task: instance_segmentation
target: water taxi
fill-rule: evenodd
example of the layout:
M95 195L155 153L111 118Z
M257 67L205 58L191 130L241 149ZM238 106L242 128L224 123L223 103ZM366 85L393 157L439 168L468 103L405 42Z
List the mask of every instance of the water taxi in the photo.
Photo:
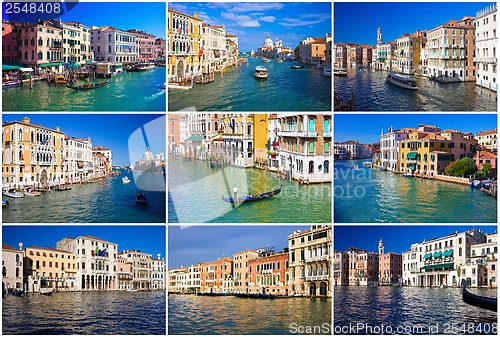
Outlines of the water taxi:
M398 86L406 89L415 90L417 89L417 84L415 78L409 76L398 74L393 72L389 72L387 76L387 81Z
M57 77L56 75L55 82L57 84L66 84L66 80L64 76L62 75L58 75Z
M347 77L348 73L347 69L339 68L334 68L334 76L345 77Z
M332 72L330 68L325 68L324 70L323 68L322 75L327 77L331 77L332 73Z
M127 184L125 183L129 183L132 181L127 177L129 176L124 176L126 177L122 177L122 183Z
M262 62L266 63L270 62L270 59L264 58L263 57Z
M261 79L266 79L268 76L268 72L266 68L262 66L257 66L255 69L255 77Z

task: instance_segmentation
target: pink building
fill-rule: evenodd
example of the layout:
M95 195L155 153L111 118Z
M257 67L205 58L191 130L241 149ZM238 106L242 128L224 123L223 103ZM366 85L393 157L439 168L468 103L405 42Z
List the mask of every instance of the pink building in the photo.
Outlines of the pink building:
M167 58L166 57L166 40L161 38L157 38L155 41L154 51L155 57L156 60L163 59Z
M155 36L147 33L143 31L140 31L136 29L131 29L126 32L132 33L136 35L136 41L137 61L144 62L156 59L155 52Z
M17 26L19 46L19 62L31 66L33 69L38 68L50 68L50 70L59 70L63 60L62 33L62 29L58 28L52 23L48 21L40 21L35 24L22 24Z
M390 252L389 253L379 254L379 283L382 284L389 284L387 285L397 284L402 277L402 255Z
M17 32L17 28L14 23L11 23L7 21L3 20L2 23L2 63L14 62L18 62L18 49Z
M484 164L490 164L493 170L497 169L496 168L497 159L497 155L487 151L478 151L474 157L475 165L479 168L477 169L482 170Z
M363 67L368 67L371 65L373 56L372 57L374 48L370 46L364 46L362 50L362 63Z

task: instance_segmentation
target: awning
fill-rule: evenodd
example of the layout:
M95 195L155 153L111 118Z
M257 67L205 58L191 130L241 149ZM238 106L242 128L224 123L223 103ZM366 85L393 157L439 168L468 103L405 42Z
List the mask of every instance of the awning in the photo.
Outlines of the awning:
M453 254L453 249L448 250L444 251L443 255L441 256L444 257L451 257Z
M204 140L204 136L194 135L195 136L191 136L187 139L185 140L188 141L200 141Z
M63 62L55 62L51 63L48 63L40 64L39 67L47 67L58 66L63 65Z
M22 66L18 66L2 64L2 71L9 71L18 70L18 69L22 68Z
M429 259L433 256L432 255L431 253L428 253L424 255L423 258L424 260Z
M446 263L442 264L430 265L422 267L423 270L431 270L435 269L448 268L453 267L453 263Z
M20 68L19 70L23 71L24 72L30 72L35 71L31 68Z
M407 156L407 159L416 159L418 155L418 152L409 152Z
M434 259L439 258L441 257L442 253L440 250L439 252L435 252L433 255L433 257Z

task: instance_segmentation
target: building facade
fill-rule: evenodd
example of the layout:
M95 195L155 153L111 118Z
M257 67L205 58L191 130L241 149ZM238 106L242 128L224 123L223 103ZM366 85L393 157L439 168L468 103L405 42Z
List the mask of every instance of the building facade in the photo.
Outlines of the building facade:
M412 131L408 129L397 130L393 130L391 126L388 131L385 135L383 129L380 138L380 160L379 167L384 170L387 170L393 172L399 172L399 143L404 140L408 138L408 134Z
M8 291L11 289L25 289L23 281L24 276L23 271L24 264L23 263L23 259L24 251L23 253L22 243L19 244L19 250L6 244L2 244L2 291L4 290Z
M133 33L127 32L111 26L103 26L101 27L91 26L91 45L95 60L96 61L113 63L134 62L137 60L137 36Z
M497 72L496 68L497 64L496 48L498 47L498 38L496 34L496 30L498 26L496 18L497 8L497 4L493 4L477 13L474 21L475 31L475 56L473 60L476 64L476 68L477 72L476 77L476 85L487 88L498 93Z
M241 252L236 253L233 257L234 263L234 271L233 275L234 283L234 293L248 294L250 291L250 284L251 278L249 261L256 259L259 255L259 250L246 250Z
M249 272L248 293L255 294L260 294L284 296L288 296L289 286L288 261L289 256L288 252L275 252L273 248L272 250L265 250L259 253L259 256L249 261Z
M132 264L132 290L154 290L152 285L153 281L152 277L152 255L147 253L142 252L139 250L128 250L118 253L118 257L124 258L125 259Z

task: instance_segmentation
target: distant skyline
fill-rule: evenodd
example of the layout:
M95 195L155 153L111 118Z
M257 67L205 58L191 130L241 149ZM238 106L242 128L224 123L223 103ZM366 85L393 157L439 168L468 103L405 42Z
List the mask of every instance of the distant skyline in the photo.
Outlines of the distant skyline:
M268 34L274 43L276 39L282 40L284 46L294 49L302 39L307 37L320 38L325 38L327 33L332 33L332 2L202 2L169 2L168 7L191 16L195 13L206 23L213 25L224 25L227 32L238 37L239 51L244 52L249 52L253 49L256 53L258 48L262 46Z
M491 226L472 225L456 226L438 226L434 225L420 226L407 225L403 226L365 226L361 225L351 226L341 226L337 225L334 229L334 250L339 251L346 251L351 247L365 250L371 252L378 252L378 244L381 237L384 242L384 252L394 252L399 254L410 249L412 244L417 243L422 243L423 241L446 236L457 231L460 232L477 229L483 230L487 234L492 234L497 233L497 226Z
M383 128L386 134L391 126L395 130L407 127L418 127L418 124L436 125L443 130L449 129L458 130L465 132L471 132L475 134L484 131L497 129L497 114L336 114L334 117L334 142L341 142L349 140L354 140L364 144L369 144L378 142Z
M101 146L112 150L113 161L112 162L113 166L122 166L131 164L131 160L129 157L129 138L135 131L143 126L147 123L155 120L163 116L162 126L153 132L149 131L146 135L151 148L152 153L162 152L166 155L166 128L164 115L158 114L12 114L4 113L2 116L2 125L4 122L21 121L25 117L29 117L32 124L38 124L51 129L56 129L57 125L67 136L78 138L85 138L90 137L92 142L92 147ZM145 144L133 143L138 147L133 149L134 156L140 155L141 157L132 159L134 163L142 158L142 153L146 150Z
M249 249L254 249L263 248L267 246L274 246L276 251L281 251L288 246L288 236L298 229L303 230L310 229L310 226L252 226L238 225L236 226L195 226L189 227L173 226L169 226L168 231L168 251L169 259L168 268L188 267L193 264L213 261L223 257L232 257L235 253Z
M56 248L57 242L67 237L75 238L79 236L91 236L117 244L119 252L126 250L139 250L151 255L156 259L159 252L166 262L166 226L105 226L101 225L97 226L68 225L54 226L16 226L2 225L2 242L15 248L19 248L19 242L22 242L24 247L37 246L47 248Z
M156 38L166 38L166 2L93 2L71 1L69 5L67 0L66 2L60 2L64 14L60 16L63 22L77 21L87 26L112 26L121 30L137 29L156 36ZM2 4L2 18L11 21L26 22L35 23L37 18L50 19L58 19L57 15L48 17L46 13L37 15L20 13L19 15L12 15L6 14L5 1Z
M430 30L451 20L460 20L466 16L476 17L476 13L495 3L493 2L335 2L334 7L334 43L350 43L365 44L375 46L377 42L377 29L381 27L383 43L393 42L404 33L413 33L417 31Z

